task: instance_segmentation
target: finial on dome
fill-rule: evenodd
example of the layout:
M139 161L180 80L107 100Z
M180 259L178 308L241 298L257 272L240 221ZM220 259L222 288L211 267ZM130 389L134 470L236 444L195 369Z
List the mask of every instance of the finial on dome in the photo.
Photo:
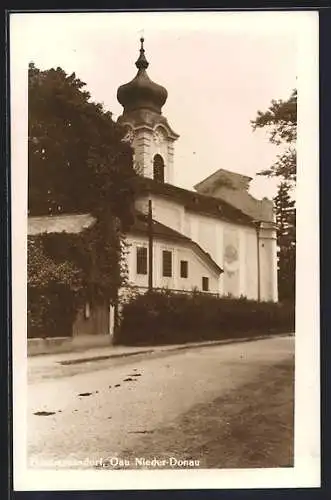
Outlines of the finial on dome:
M144 43L144 39L142 36L140 39L141 44L140 53L139 57L135 64L136 66L139 70L146 69L149 65L149 64L145 56Z
M140 54L136 64L138 71L132 81L120 86L117 92L117 98L124 109L124 114L126 114L134 111L145 110L147 109L157 114L161 114L161 110L167 99L167 90L161 86L152 81L145 70L149 65L148 61L146 60L144 46L144 37L140 36Z

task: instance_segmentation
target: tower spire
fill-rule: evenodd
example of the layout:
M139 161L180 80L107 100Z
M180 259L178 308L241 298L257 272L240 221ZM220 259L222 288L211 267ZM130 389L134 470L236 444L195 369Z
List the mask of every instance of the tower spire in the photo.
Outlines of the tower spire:
M145 56L144 43L144 39L142 36L140 39L141 44L140 53L139 57L135 64L139 71L140 70L144 70L148 68L149 64Z
M167 90L161 86L152 81L149 77L146 70L148 68L149 64L145 56L144 41L144 37L140 36L140 54L135 64L138 69L138 72L132 81L119 87L117 93L118 100L124 108L124 114L136 110L147 109L161 116L161 110L167 99Z

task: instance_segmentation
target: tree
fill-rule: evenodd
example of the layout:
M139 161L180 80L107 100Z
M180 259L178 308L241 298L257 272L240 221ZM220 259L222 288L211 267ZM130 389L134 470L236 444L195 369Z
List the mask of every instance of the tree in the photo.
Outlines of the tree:
M111 112L104 110L102 105L90 101L90 94L84 89L85 83L78 79L74 72L69 76L60 68L40 71L32 62L29 67L29 138L28 142L29 162L29 214L51 214L74 211L78 212L85 211L98 214L106 208L123 223L130 221L134 190L135 173L133 167L133 151L123 140L123 129L113 121Z
M277 194L274 199L276 216L278 253L278 290L280 299L294 299L295 289L296 222L295 203L291 197L296 181L296 149L295 145L297 136L297 91L293 90L288 100L273 100L268 110L264 112L258 111L256 119L252 122L253 130L266 127L269 131L269 142L284 147L283 152L277 156L276 162L268 168L258 173L258 175L279 178Z
M296 223L295 203L290 196L290 186L285 180L279 184L277 195L274 199L276 216L276 221L278 232L277 243L278 241L278 281L279 295L280 299L293 299L295 292L295 255Z
M258 175L262 175L270 177L278 177L291 183L296 182L296 150L295 146L297 135L297 91L293 90L290 97L287 101L279 100L272 100L271 105L266 112L258 111L256 119L251 122L254 130L267 127L269 130L269 139L271 143L278 145L285 145L285 151L277 157L277 161L269 168L258 173Z
M133 167L133 152L130 146L122 141L124 130L113 121L111 112L104 110L103 105L90 101L90 94L84 89L85 85L74 73L68 75L60 68L41 71L32 62L29 66L29 121L28 125L29 183L28 207L30 215L57 215L63 213L88 212L95 216L97 223L91 230L71 237L62 234L46 235L37 243L29 237L28 256L28 281L30 288L46 289L55 282L73 292L79 287L89 286L103 295L103 299L115 301L118 288L125 282L125 246L123 234L133 221L133 208L137 176ZM94 275L87 273L87 268L94 267L93 256L97 258L99 269ZM59 250L67 248L59 258Z

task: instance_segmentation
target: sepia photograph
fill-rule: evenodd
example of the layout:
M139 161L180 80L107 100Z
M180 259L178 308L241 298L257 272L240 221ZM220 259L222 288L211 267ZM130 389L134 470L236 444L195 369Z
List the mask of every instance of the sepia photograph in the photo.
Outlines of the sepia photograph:
M14 489L142 489L270 487L319 486L319 457L318 190L318 14L313 12L66 12L12 13L10 17L10 43L12 211Z

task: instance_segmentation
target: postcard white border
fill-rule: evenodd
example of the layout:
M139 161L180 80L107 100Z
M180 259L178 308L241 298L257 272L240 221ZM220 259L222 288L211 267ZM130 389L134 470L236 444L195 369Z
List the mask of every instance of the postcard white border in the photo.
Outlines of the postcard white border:
M10 32L11 151L12 240L13 370L13 434L14 490L85 490L170 489L274 488L320 487L320 404L319 355L320 351L319 326L319 177L318 52L318 13L313 11L289 12L269 12L258 13L264 15L283 16L284 22L290 16L296 16L296 28L299 34L298 81L298 162L297 201L297 273L296 318L295 425L295 468L279 469L180 470L170 471L161 470L145 471L67 471L39 472L26 469L26 375L27 371L26 348L26 246L27 200L27 66L29 61L24 60L20 51L19 33ZM168 15L175 16L178 27L182 21L178 16L185 16L185 22L199 22L202 16L209 16L211 29L216 25L217 15L236 15L241 22L250 12L231 13L193 12L187 13L163 13L158 22ZM119 15L143 16L144 12ZM26 87L20 84L26 80ZM10 14L15 16L28 14Z

